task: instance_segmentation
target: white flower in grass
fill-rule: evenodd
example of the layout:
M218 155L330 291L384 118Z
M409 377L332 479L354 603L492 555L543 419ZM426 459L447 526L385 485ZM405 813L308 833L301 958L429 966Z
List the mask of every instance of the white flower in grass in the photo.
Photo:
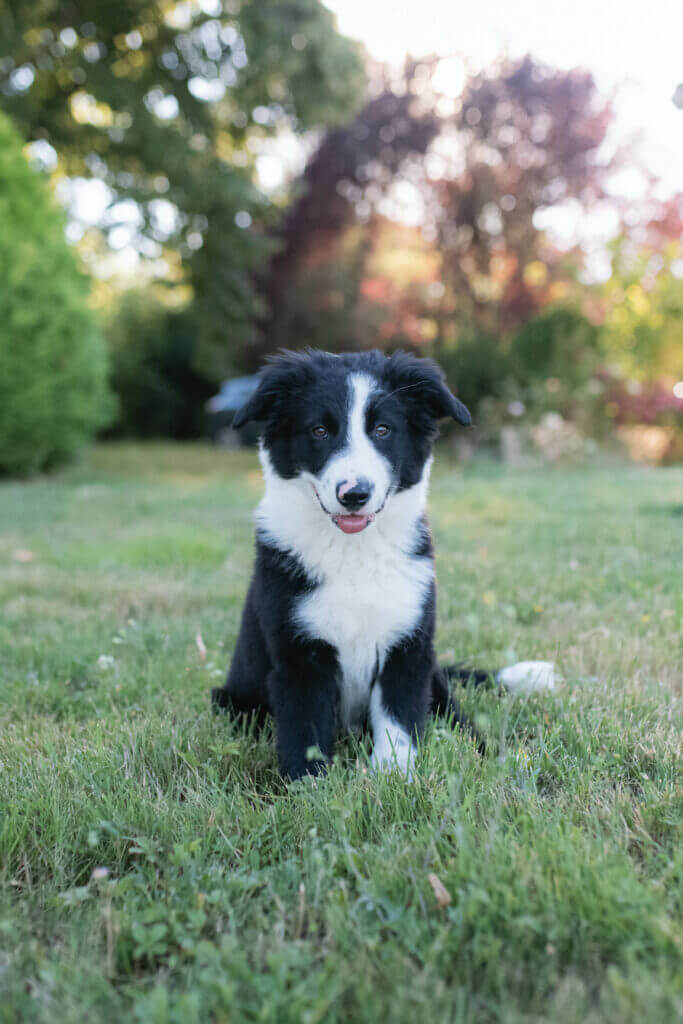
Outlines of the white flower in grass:
M112 656L103 654L98 657L97 662L97 666L100 670L107 671L113 668L115 664L115 658Z

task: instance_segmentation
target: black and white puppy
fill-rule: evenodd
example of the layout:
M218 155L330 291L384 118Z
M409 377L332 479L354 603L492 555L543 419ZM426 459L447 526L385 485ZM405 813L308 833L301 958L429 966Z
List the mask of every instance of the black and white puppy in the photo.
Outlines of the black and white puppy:
M339 727L355 730L369 723L374 740L372 763L376 768L396 766L410 774L416 746L430 711L458 713L449 695L447 674L436 666L434 647L435 611L435 572L426 506L432 447L439 420L448 416L463 426L471 423L469 411L449 390L436 363L400 352L387 358L378 351L339 355L311 351L279 354L264 369L258 389L233 420L236 428L252 420L264 423L260 451L266 490L256 514L256 561L232 664L224 687L212 692L213 705L237 713L274 714L280 771L291 779L319 771L330 758ZM523 663L497 674L500 683L535 687L552 685L552 667L544 663ZM475 681L487 678L487 673L475 673Z

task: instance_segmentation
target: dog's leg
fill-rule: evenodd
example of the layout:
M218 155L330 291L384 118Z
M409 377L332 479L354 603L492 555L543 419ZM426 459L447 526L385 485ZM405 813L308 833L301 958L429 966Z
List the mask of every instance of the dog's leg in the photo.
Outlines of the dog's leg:
M432 652L429 644L419 632L411 639L393 648L372 691L370 701L370 719L374 742L371 764L375 769L389 769L396 767L410 778L416 750L416 743L423 730L431 699Z
M415 741L417 737L403 723L399 722L385 705L384 696L380 684L376 684L372 691L370 703L370 714L374 743L371 759L371 764L374 769L389 770L396 767L410 779L416 750Z
M266 682L272 668L263 634L253 607L253 597L250 590L244 607L240 630L231 664L224 687L211 689L211 703L214 711L223 711L235 718L247 718L254 715L259 725L263 724L270 709Z
M264 725L270 710L270 704L261 702L253 697L251 693L231 691L227 686L211 689L211 704L214 712L223 712L233 719L245 722L253 718L259 728Z
M268 681L271 706L275 717L278 759L282 774L294 781L306 774L320 774L332 757L335 729L338 667L336 653L327 643L316 641L298 641L289 644L277 668L272 671Z

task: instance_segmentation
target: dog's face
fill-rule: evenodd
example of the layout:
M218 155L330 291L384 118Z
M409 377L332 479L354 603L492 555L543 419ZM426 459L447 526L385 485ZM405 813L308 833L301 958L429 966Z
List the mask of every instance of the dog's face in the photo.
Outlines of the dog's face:
M438 367L432 361L401 353L388 357L378 352L337 355L314 351L278 355L265 367L257 391L232 421L236 428L253 419L264 423L262 442L274 472L283 479L300 481L308 487L311 497L343 533L358 533L371 525L393 495L415 485L421 479L437 430L438 419L449 416L465 426L472 422L468 409L451 394Z

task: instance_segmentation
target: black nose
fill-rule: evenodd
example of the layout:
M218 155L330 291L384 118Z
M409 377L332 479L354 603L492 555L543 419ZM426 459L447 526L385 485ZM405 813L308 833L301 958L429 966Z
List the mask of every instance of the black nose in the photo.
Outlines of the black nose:
M350 489L347 481L342 481L337 485L336 490L337 497L340 503L346 508L353 510L361 508L368 500L373 490L373 486L371 482L364 478L359 478Z

